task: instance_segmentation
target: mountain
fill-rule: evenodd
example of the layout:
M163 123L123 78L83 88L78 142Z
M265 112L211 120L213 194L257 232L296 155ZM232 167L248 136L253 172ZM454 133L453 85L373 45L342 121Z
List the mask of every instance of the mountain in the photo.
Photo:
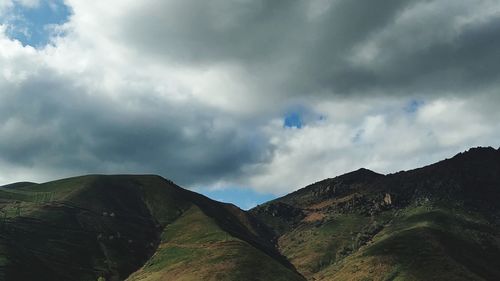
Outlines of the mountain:
M382 175L365 169L361 169L332 179L324 180L252 209L250 213L264 222L273 229L281 251L308 280L500 280L500 151L492 148L475 148L454 157L420 169L388 175Z
M304 280L287 260L278 252L269 238L271 233L264 225L233 205L220 203L184 189L158 176L112 176L93 175L67 179L41 184L16 184L0 188L0 212L2 216L0 242L0 279L5 280L190 280L251 280L244 276L262 279L270 278L277 280Z
M363 168L334 178L323 180L245 212L233 205L218 202L180 187L162 177L151 175L91 175L65 179L41 184L23 182L0 187L0 280L75 280L79 281L104 280L154 281L159 280L317 280L500 280L500 156L500 151L492 148L475 148L449 159L419 169L384 175Z
M18 182L16 183L9 184L1 186L0 187L1 188L6 188L13 189L27 186L36 184L32 182Z

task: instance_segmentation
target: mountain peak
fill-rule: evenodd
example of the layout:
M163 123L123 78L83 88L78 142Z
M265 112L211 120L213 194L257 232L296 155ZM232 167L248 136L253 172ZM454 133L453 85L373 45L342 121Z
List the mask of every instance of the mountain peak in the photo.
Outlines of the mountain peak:
M383 175L378 173L377 173L369 169L365 168L360 168L356 170L345 174L341 176L349 175L366 176L378 176Z
M380 174L368 169L364 168L360 168L360 169L341 175L335 178L335 179L340 180L344 182L363 182L370 181L376 178L385 176L382 174Z
M468 157L483 157L494 156L500 154L500 147L498 150L490 146L486 147L482 147L481 146L477 147L471 148L464 152L462 152L454 156L453 158Z
M447 159L443 161L436 163L435 166L445 166L457 168L462 167L476 171L481 170L491 170L495 167L498 167L500 164L500 149L496 149L492 147L475 147L468 150L464 152L459 153L450 159Z

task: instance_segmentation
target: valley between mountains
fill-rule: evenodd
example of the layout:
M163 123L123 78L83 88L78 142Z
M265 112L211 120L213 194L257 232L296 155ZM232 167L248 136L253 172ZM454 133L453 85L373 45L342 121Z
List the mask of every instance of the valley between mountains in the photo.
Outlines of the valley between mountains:
M41 184L22 182L0 187L0 280L154 281L159 280L257 280L296 281L357 280L362 281L397 280L500 280L500 150L492 148L474 148L448 159L422 168L385 175L364 169L314 183L287 195L245 211L231 204L222 203L182 188L167 179L153 175L91 175L65 179Z

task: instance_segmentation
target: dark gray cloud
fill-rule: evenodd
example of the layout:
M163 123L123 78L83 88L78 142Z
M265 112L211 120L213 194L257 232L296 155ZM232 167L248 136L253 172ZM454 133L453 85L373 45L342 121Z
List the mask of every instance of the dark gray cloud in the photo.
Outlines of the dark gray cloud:
M186 1L150 1L148 5L143 5L137 9L130 10L128 15L124 17L124 27L121 35L127 42L160 57L166 57L172 60L191 63L218 63L222 61L230 61L261 62L267 59L276 60L294 43L300 42L306 34L303 23L304 19L303 6L299 1L286 1L282 0L272 1L197 1L190 0Z
M404 44L399 44L398 40L404 40L412 36L411 30L400 30L405 33L390 34L390 37L380 43L380 52L372 65L367 66L371 71L371 79L359 79L358 84L368 87L376 86L383 91L404 91L414 93L440 93L447 91L456 94L469 94L475 90L498 86L499 76L498 66L500 62L500 54L499 49L500 41L496 35L500 30L500 15L482 21L465 24L449 40L425 41L414 41L415 46L408 46ZM424 30L440 29L439 25L427 24ZM361 77L366 69L360 69Z
M240 126L218 124L230 118L215 110L190 102L173 105L161 100L144 98L134 100L133 96L122 95L128 102L116 102L104 94L90 93L88 89L76 87L74 80L57 74L45 69L42 75L35 74L27 79L17 87L10 89L0 97L0 131L2 135L0 142L0 159L13 165L38 167L63 173L131 173L144 172L161 174L183 184L189 185L203 183L208 184L224 178L238 177L242 165L266 160L272 148L266 140Z
M500 5L498 1L412 0L367 1L361 0L214 0L210 1L182 0L108 1L102 2L67 0L74 13L60 32L66 37L53 39L53 45L37 50L25 48L0 35L0 165L63 176L70 174L137 172L158 173L185 185L240 184L273 191L294 188L296 182L306 183L368 164L381 171L428 163L429 159L420 155L435 155L435 160L472 145L495 145L498 114L500 71ZM282 128L285 114L298 114L304 122L303 129ZM412 101L420 105L410 113L405 109Z
M331 92L341 95L351 94L396 93L427 94L439 91L454 91L458 94L479 87L486 87L497 82L500 62L498 38L500 15L482 15L488 7L492 10L498 8L494 2L483 1L479 3L450 1L385 1L381 2L354 0L318 1L214 1L203 2L191 0L187 1L153 1L129 12L124 19L121 40L156 58L163 58L173 62L206 65L232 62L243 66L254 79L266 86L263 91L284 93L284 96ZM361 64L352 61L355 49L373 43L375 57ZM469 23L460 23L464 19L471 18Z

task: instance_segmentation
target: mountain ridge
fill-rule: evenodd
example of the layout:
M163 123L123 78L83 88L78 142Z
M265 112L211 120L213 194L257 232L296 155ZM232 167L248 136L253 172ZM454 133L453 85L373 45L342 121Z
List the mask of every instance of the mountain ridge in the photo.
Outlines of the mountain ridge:
M445 160L416 169L384 175L363 168L332 178L322 180L260 205L246 212L232 204L219 202L183 188L159 175L90 175L68 178L40 184L23 182L0 186L0 280L140 280L319 280L496 280L500 279L500 228L500 149L478 147L470 149Z
M417 169L385 175L376 174L364 169L315 183L297 191L258 206L249 212L273 227L281 252L290 259L300 272L310 280L378 280L391 280L409 280L495 280L499 278L500 272L493 270L495 263L500 264L499 236L500 212L497 204L500 192L500 151L492 148L474 148L448 159ZM436 265L453 264L448 271L437 268L433 270L443 276L436 279L423 258L420 264L412 264L409 256L421 257L429 253L422 253L408 241L416 239L430 243L421 242L420 248L442 253L436 257ZM454 250L459 244L468 245L469 253ZM368 178L358 177L353 181L343 180L357 174L369 174ZM387 239L400 246L391 249ZM466 257L473 252L477 262ZM350 271L354 268L361 268L356 274ZM453 245L448 241L456 241ZM371 263L371 268L366 266Z

